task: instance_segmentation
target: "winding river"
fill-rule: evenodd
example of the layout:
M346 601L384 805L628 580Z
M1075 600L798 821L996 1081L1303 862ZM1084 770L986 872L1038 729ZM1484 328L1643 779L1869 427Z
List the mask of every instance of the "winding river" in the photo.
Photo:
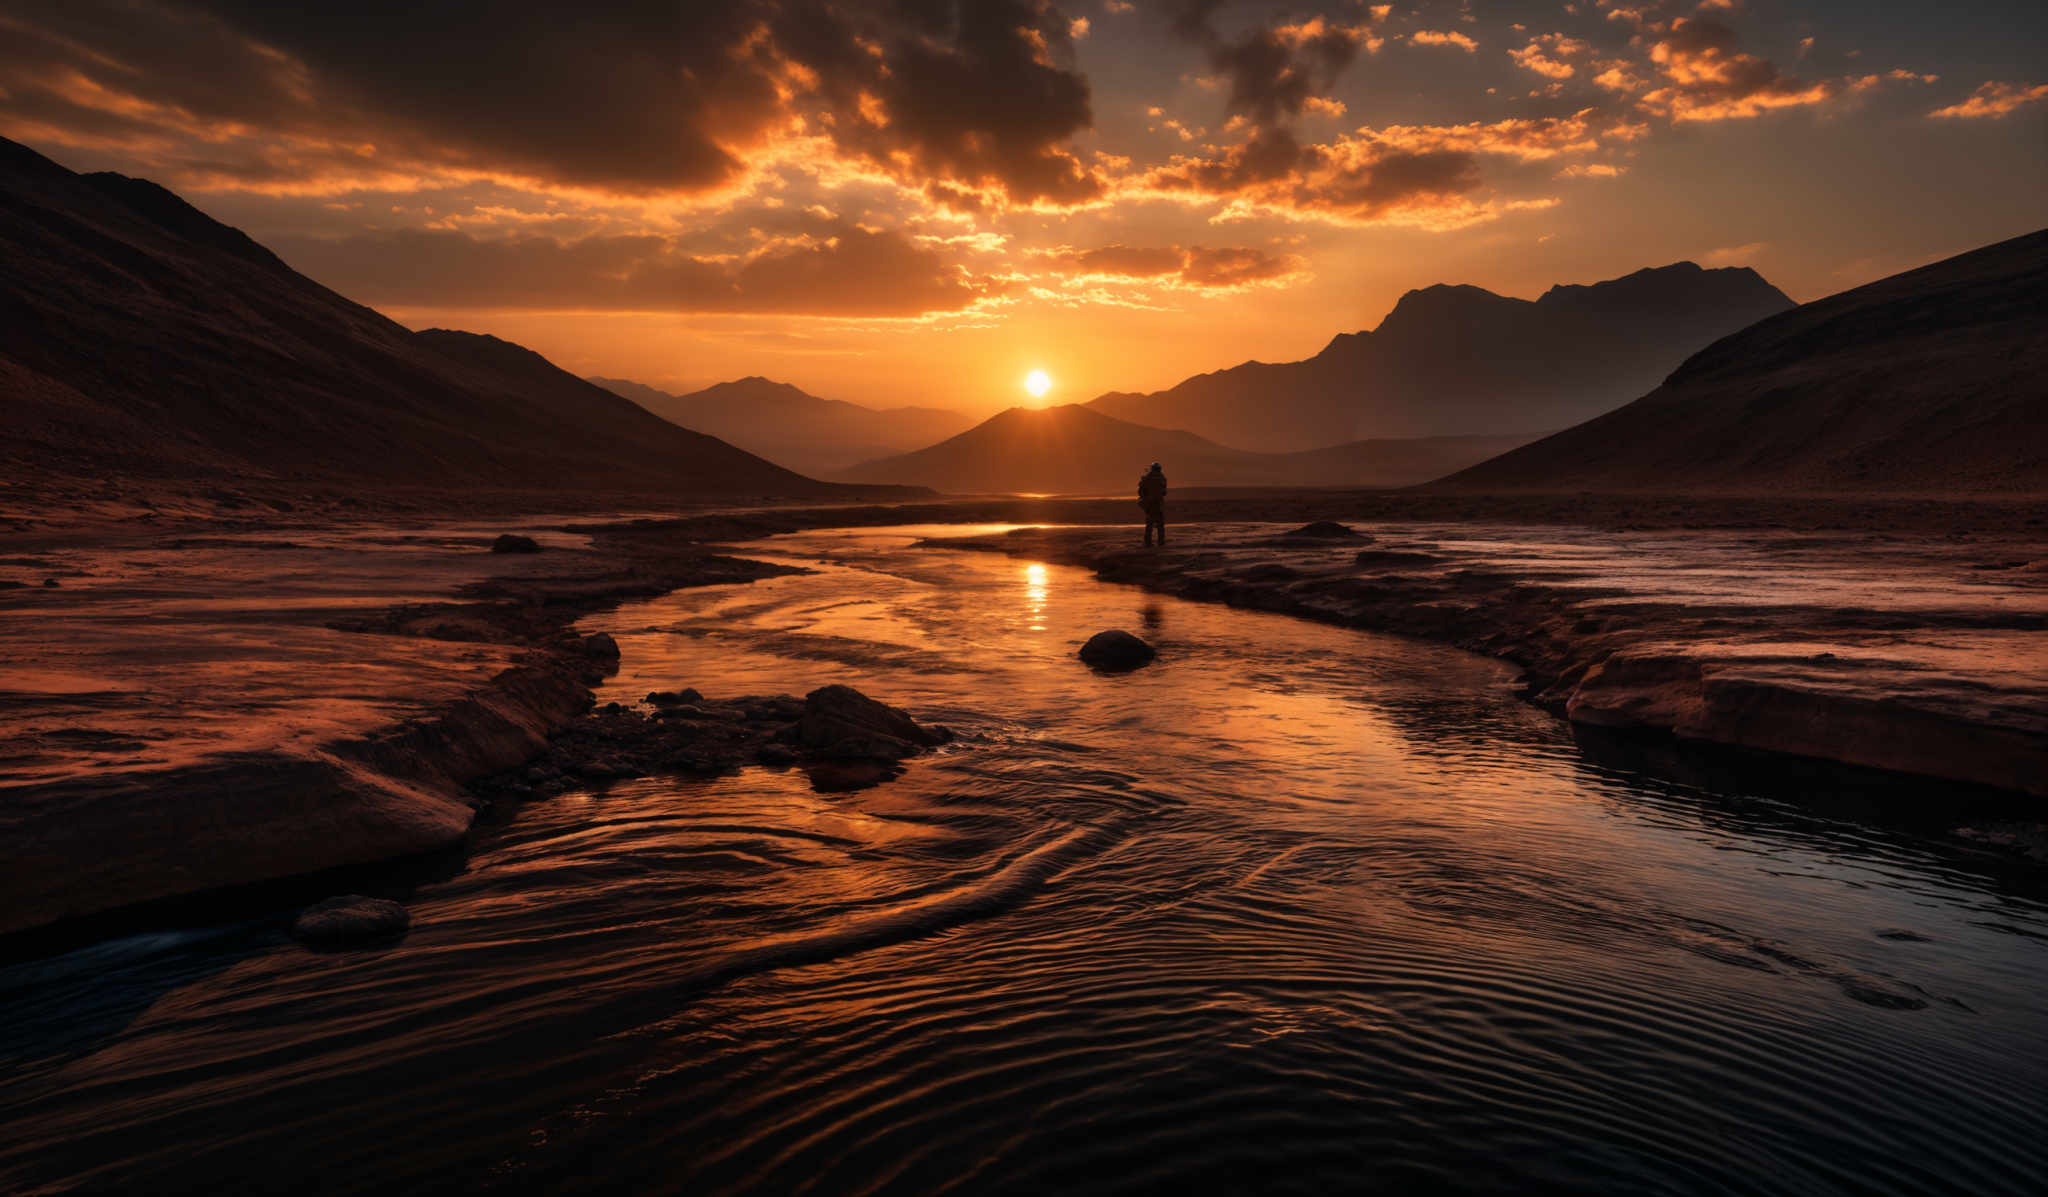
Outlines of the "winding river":
M1842 816L1832 794L1767 794L1638 767L1515 697L1511 669L1449 648L1142 594L1064 567L917 543L970 528L805 532L748 549L815 572L640 601L586 622L619 638L625 663L601 700L692 685L718 698L846 682L960 734L879 788L821 794L801 771L757 768L714 780L642 779L530 803L484 826L462 866L417 884L411 935L386 950L323 955L293 945L271 917L122 939L0 970L1 1190L728 1192L1633 1191L2030 1191L2048 1171L2048 908L2038 876L1886 822ZM1158 663L1120 678L1091 674L1072 657L1081 638L1117 625L1158 643Z

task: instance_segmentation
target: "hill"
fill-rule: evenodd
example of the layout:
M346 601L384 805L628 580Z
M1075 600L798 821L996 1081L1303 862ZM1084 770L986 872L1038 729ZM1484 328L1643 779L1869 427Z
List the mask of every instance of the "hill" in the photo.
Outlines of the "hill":
M1722 339L1690 358L1662 386L1627 406L1465 471L1441 485L1464 490L1896 494L1926 496L2048 493L2048 229L1818 300Z
M782 469L711 437L681 429L515 345L488 337L442 331L416 333L297 274L262 246L155 184L115 174L78 175L11 141L0 140L0 395L6 402L0 458L61 476L231 476L542 489L577 488L742 495L831 495L845 490Z
M1366 441L1293 454L1254 453L1223 446L1190 432L1134 425L1078 404L1042 409L1012 408L944 442L912 453L867 463L838 475L848 481L918 485L954 493L1041 493L1120 494L1133 490L1138 476L1151 461L1163 462L1173 486L1326 486L1393 487L1410 485L1438 477L1525 441L1514 437L1461 437Z
M1504 297L1477 287L1441 285L1408 292L1376 329L1339 335L1312 359L1276 364L1254 362L1188 379L1165 392L1105 394L1089 405L1104 414L1146 425L1187 429L1222 443L1273 453L1373 438L1482 434L1538 434L1588 418L1644 393L1695 350L1730 332L1792 307L1790 299L1749 268L1707 269L1684 262L1586 286L1554 286L1535 301Z
M679 396L627 380L593 377L589 381L620 394L676 425L712 435L770 460L808 474L828 475L878 457L902 453L950 437L974 424L973 417L954 410L912 406L879 409L814 396L792 385L752 376Z

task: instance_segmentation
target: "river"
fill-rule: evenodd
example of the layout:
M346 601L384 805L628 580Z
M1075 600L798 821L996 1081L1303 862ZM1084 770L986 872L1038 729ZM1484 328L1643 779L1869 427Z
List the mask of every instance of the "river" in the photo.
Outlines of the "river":
M2038 877L1952 843L1836 812L1839 802L1679 781L1579 745L1567 725L1517 699L1509 667L1445 647L1143 594L1065 567L917 543L958 527L803 532L745 550L815 572L640 601L584 621L620 640L624 664L601 701L692 685L717 698L846 682L960 735L870 790L821 793L800 770L753 769L718 779L645 778L531 802L484 823L462 865L416 885L411 935L381 950L317 955L290 942L274 916L128 937L0 969L1 1188L292 1191L820 1192L1481 1191L2030 1191L2048 1171L2048 911ZM1160 645L1157 663L1128 676L1095 675L1072 656L1080 639L1123 626Z

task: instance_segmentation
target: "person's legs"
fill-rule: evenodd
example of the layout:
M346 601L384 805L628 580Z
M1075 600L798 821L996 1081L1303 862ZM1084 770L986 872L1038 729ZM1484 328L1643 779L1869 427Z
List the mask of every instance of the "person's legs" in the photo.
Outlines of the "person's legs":
M1154 514L1148 510L1145 514L1143 541L1145 547L1153 547Z
M1154 542L1154 531L1157 530L1158 544L1162 546L1165 544L1165 523L1163 511L1151 510L1146 513L1146 521L1144 542L1146 547L1151 547Z

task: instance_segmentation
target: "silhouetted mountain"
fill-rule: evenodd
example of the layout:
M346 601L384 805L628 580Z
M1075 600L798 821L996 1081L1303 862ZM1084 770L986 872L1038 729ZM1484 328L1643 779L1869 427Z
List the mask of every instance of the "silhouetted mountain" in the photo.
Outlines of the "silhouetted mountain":
M1338 335L1313 359L1276 364L1254 362L1191 378L1169 390L1147 394L1109 393L1089 404L1105 414L1148 425L1187 429L1224 443L1264 451L1297 450L1367 438L1484 434L1539 434L1610 409L1653 386L1689 355L1717 338L1793 306L1791 300L1747 267L1709 270L1684 262L1588 286L1555 286L1535 301L1503 297L1473 286L1438 285L1407 293L1376 329Z
M1980 249L1805 305L1720 340L1686 361L1663 385L1630 405L1449 478L1442 485L1472 490L1782 493L1801 492L1916 494L2048 494L2048 230Z
M953 410L911 406L880 409L813 396L792 385L754 376L719 384L680 396L627 380L592 377L589 381L618 393L675 424L718 437L770 460L808 474L831 474L875 458L904 452L956 434L975 423L972 416Z
M544 488L569 487L747 494L819 495L844 492L770 464L711 437L682 430L516 346L488 337L440 331L416 333L297 274L262 246L154 184L113 174L77 175L15 143L0 138L0 393L6 400L0 455L61 473L211 474Z
M1118 420L1079 404L1042 409L1012 408L955 437L916 452L863 464L838 476L850 481L920 485L954 493L1121 493L1134 490L1139 473L1152 461L1162 461L1174 486L1407 486L1440 476L1524 442L1521 437L1466 437L1372 440L1293 454L1252 453L1223 446L1190 432L1154 428Z

